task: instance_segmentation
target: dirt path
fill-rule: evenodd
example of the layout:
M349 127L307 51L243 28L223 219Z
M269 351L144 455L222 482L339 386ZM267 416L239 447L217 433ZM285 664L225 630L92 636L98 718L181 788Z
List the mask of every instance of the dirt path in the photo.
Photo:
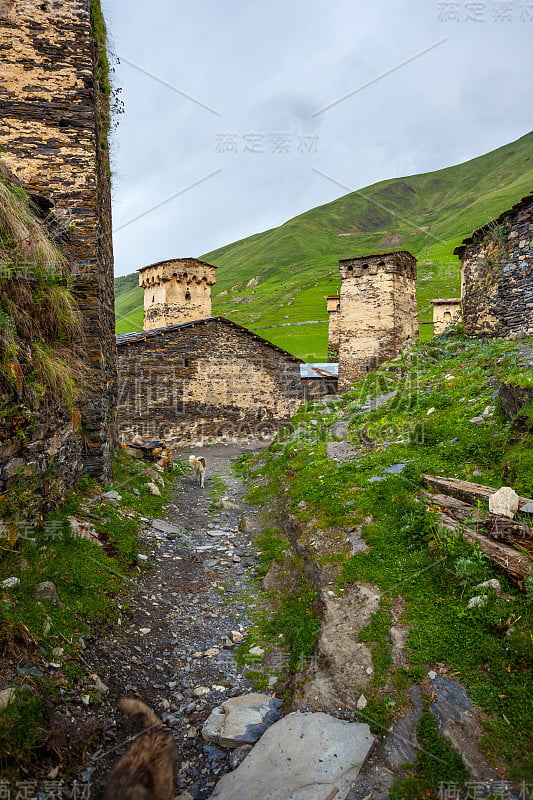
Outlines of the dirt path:
M194 451L206 458L208 469L205 490L194 484L192 473L179 485L163 520L148 523L139 552L149 555L152 568L141 567L144 573L135 586L120 628L110 636L91 643L85 654L92 669L110 690L98 712L100 724L111 723L98 750L94 752L78 778L91 782L91 799L100 797L102 785L112 765L123 749L116 746L137 730L116 711L115 700L122 694L142 699L159 713L173 733L182 758L177 792L199 800L208 798L219 776L229 769L228 753L206 743L201 736L201 726L213 708L228 698L251 690L251 685L236 666L233 653L235 645L228 639L231 631L244 631L248 625L248 580L254 573L254 551L249 534L238 531L242 518L252 525L256 511L242 501L243 485L231 472L231 462L246 450L236 446L217 446ZM223 510L214 510L211 503L223 496L236 507ZM177 457L187 457L191 450L177 452Z

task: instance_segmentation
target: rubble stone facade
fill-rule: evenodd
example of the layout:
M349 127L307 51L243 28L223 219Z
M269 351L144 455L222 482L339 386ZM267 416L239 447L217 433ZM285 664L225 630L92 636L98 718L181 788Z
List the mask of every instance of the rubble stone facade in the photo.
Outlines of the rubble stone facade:
M533 334L533 193L488 224L477 230L453 252L462 259L462 308L465 333L471 336L483 336L506 337L512 335L523 337Z
M107 144L108 91L103 20L97 0L3 0L0 4L0 58L3 64L0 79L0 139L3 160L33 196L38 206L53 209L71 231L65 250L72 267L73 290L83 319L86 358L91 370L90 391L84 403L81 427L83 434L83 469L102 479L109 475L111 454L115 446L116 430L113 421L117 390L117 366L114 324L113 262L111 230L110 175Z
M127 443L136 433L144 438L159 438L169 445L219 442L228 440L245 441L251 438L267 438L288 421L302 403L302 387L300 377L301 360L235 323L220 317L216 317L185 324L117 336L120 390L118 412L120 439Z
M418 338L418 320L416 298L416 259L406 250L341 260L339 264L341 281L340 308L337 324L339 335L339 391L346 391L353 381L367 372L377 368L379 364L398 355L405 340Z
M139 270L139 284L144 290L144 329L148 330L191 322L196 320L209 318L211 314L211 286L216 283L215 267L193 258L186 258L159 262Z

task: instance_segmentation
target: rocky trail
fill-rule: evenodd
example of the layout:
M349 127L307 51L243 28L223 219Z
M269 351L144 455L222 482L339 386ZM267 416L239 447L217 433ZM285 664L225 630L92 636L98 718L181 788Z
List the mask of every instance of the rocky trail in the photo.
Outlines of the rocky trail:
M102 705L95 707L94 726L108 725L102 744L88 760L77 779L92 784L91 797L100 797L101 787L113 763L124 749L120 745L139 730L116 709L115 701L122 694L140 699L154 709L172 732L180 753L178 796L200 800L209 797L219 776L230 769L230 752L206 743L201 734L201 727L214 707L231 697L251 691L252 687L235 664L234 650L248 624L247 609L250 591L247 581L254 571L254 553L249 533L238 530L252 527L256 510L247 506L242 500L243 484L231 473L231 461L243 452L242 448L222 446L195 452L206 457L208 468L205 490L196 485L192 473L178 486L164 519L151 521L146 527L141 548L141 562L146 555L150 562L135 585L120 627L110 635L88 644L84 656L94 672L109 690ZM215 493L224 509L213 509Z
M342 709L352 709L373 671L366 648L357 641L357 630L375 610L375 598L368 586L357 585L343 597L334 596L326 581L320 590L325 613L314 659L291 704L292 712L275 724L282 701L255 694L246 665L238 667L234 652L251 623L249 616L261 590L254 580L256 559L253 535L260 527L257 508L245 503L243 482L232 472L232 463L244 450L237 446L214 446L195 453L206 457L208 471L205 489L198 487L192 473L179 480L163 519L147 519L139 547L139 578L133 585L119 625L87 642L83 657L95 685L91 696L66 696L53 715L58 744L71 750L79 746L79 770L74 779L86 788L86 800L99 800L110 770L140 728L119 711L115 702L122 695L140 699L156 711L172 734L180 756L175 800L331 800L336 796L350 800L385 800L394 781L416 757L419 746L415 732L422 712L422 694L432 699L431 708L442 732L463 757L482 797L492 796L492 784L498 777L481 756L476 745L478 726L475 711L462 685L438 672L430 672L421 686L412 685L406 693L404 712L377 741L366 723L349 721ZM237 711L235 728L228 724L220 737L215 709L229 702ZM260 727L255 746L235 746L241 730ZM252 721L243 722L241 706L252 706ZM81 796L63 785L63 798L74 800ZM270 679L269 694L275 695L277 678ZM330 664L324 675L315 665ZM178 458L188 457L189 451L177 452ZM391 641L398 632L398 626L390 631ZM208 719L209 742L204 736ZM400 637L399 655L406 637Z

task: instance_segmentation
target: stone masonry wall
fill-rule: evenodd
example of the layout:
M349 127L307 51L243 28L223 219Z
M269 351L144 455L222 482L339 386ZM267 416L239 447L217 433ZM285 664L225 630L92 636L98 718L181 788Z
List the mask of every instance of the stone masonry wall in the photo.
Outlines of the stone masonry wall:
M109 163L106 136L106 116L107 98L100 85L99 47L93 34L91 13L97 0L4 0L0 4L0 57L2 64L0 79L0 140L4 160L32 194L52 200L56 214L62 215L71 231L66 253L73 269L74 291L83 319L86 358L91 370L91 390L84 405L82 424L84 470L103 479L110 471L110 456L116 444L116 429L113 420L117 394Z
M231 438L246 440L253 436L268 436L289 420L302 402L299 360L235 324L220 318L213 319L141 334L118 335L120 393L118 415L120 437L125 440L137 433L146 438L163 438L168 444L207 443Z
M328 362L338 362L340 335L340 321L341 317L340 310L340 296L332 296L327 296L327 307L329 320L328 325Z
M397 356L405 340L418 338L418 323L416 297L416 260L410 253L402 251L396 253L382 254L340 261L341 295L339 357L339 391L345 391L361 375L376 368L384 361Z
M477 231L458 248L454 252L462 258L462 304L465 332L472 336L484 336L505 337L511 335L522 337L533 334L533 195L530 195L496 220Z
M139 283L144 289L144 329L148 330L205 319L211 317L211 286L216 283L215 267L195 259L177 259L152 265L139 270Z

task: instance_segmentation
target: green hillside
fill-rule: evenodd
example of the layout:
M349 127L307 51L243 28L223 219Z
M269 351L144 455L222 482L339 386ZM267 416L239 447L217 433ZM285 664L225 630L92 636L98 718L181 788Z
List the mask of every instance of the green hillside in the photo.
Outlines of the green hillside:
M430 297L459 295L460 289L459 261L453 254L454 247L473 230L494 218L533 189L533 132L515 142L460 165L429 173L383 181L306 212L273 229L260 233L205 254L200 257L218 266L216 285L213 292L213 314L225 316L260 333L266 338L307 360L326 361L327 323L324 295L338 291L337 263L339 259L383 250L408 249L418 258L418 296L421 322L431 320ZM142 290L135 287L136 275L117 279L117 332L142 329ZM309 320L314 324L294 325ZM429 335L431 327L421 329Z

